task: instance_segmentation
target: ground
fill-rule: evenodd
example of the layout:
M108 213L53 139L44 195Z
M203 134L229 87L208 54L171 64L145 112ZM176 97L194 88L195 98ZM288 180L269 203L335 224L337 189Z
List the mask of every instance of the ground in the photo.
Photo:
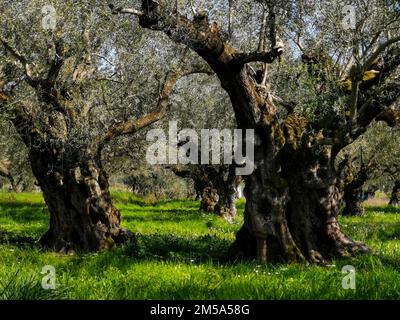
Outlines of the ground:
M351 236L368 244L373 250L373 254L333 261L328 266L302 265L261 265L256 262L229 261L226 254L242 221L244 202L239 202L239 219L234 225L212 214L206 214L198 211L199 203L194 201L173 201L147 202L128 193L114 192L113 197L123 216L123 225L138 234L138 249L120 248L110 252L80 254L68 256L42 251L34 243L48 226L48 216L40 194L0 194L0 299L22 298L43 299L210 299L397 299L400 295L400 209L392 209L385 206L367 206L365 217L348 217L340 219L344 231ZM44 265L53 265L56 271L57 290L42 290L41 285L41 271ZM342 268L346 265L353 265L356 271L356 290L346 290L342 288Z

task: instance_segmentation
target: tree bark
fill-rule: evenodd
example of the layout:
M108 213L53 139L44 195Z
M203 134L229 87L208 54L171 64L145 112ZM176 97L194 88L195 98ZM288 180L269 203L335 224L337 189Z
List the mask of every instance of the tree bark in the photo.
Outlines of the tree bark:
M218 201L215 207L215 213L229 221L233 221L236 217L237 214L236 203L238 196L237 188L241 180L241 176L236 176L235 171L235 166L230 164L226 169L222 174L216 176L217 180L215 182L216 187L217 185Z
M237 214L236 203L237 198L237 194L236 189L231 186L227 186L226 190L223 191L225 192L220 192L219 195L218 201L215 207L215 212L220 216L225 218L226 220L231 221L235 219Z
M389 204L389 206L396 207L400 206L399 205L400 197L400 181L398 180L397 180L393 188L391 198Z
M359 191L355 190L349 190L345 187L344 197L345 207L343 208L342 215L345 216L362 216L364 213L364 208L362 207L362 203L361 194Z
M218 202L219 198L219 196L216 189L211 185L203 189L203 190L201 194L200 206L200 210L202 210L206 212L215 212L215 208Z
M7 162L3 163L0 163L0 176L5 178L9 181L12 191L18 193L22 191L22 188L20 182L22 181L16 181L12 173L11 172L10 168L9 168L11 164Z
M119 212L114 206L111 200L107 175L92 157L81 157L78 162L70 162L71 158L62 160L65 155L41 150L30 149L29 155L33 172L43 193L44 199L50 214L50 229L40 238L40 243L45 247L58 252L69 253L81 250L92 250L113 249L117 244L126 243L134 243L135 239L132 233L120 227L121 217Z

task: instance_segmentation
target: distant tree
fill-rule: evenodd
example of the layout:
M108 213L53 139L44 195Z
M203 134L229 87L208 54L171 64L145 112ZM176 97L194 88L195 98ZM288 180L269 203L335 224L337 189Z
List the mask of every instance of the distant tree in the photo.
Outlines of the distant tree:
M358 167L355 159L350 160L347 156L344 161L347 161L347 164L345 165L343 181L343 193L344 207L342 211L342 215L351 215L360 216L364 214L364 207L363 209L362 204L366 199L365 195L371 190L366 191L364 186L368 180L371 173L371 162L367 163L362 160Z
M135 169L131 169L129 175L125 175L122 180L124 184L130 188L134 194L144 197L156 199L178 199L187 198L193 195L193 189L189 181L179 178L170 171L165 169L161 166L151 166L144 164Z
M362 212L361 202L365 199L363 196L366 191L373 189L393 187L392 194L396 194L396 182L400 177L400 164L399 160L400 154L400 142L399 127L389 128L376 122L370 129L351 145L344 149L344 153L346 154L348 163L345 167L344 174L344 196L346 204L350 202L350 207L344 209L343 214L356 214Z
M400 180L396 180L394 184L390 199L389 206L398 207L400 202Z
M13 127L6 121L0 121L0 177L3 177L8 183L12 191L19 192L33 190L35 180L30 169L27 157L27 150L20 138L16 133Z
M235 165L196 165L188 166L177 165L175 166L170 166L171 170L180 177L185 178L191 178L194 182L194 187L196 191L197 197L200 201L200 209L209 212L214 212L229 221L231 221L236 218L236 201L238 197L238 193L237 189L241 181L241 177L236 175L235 169Z

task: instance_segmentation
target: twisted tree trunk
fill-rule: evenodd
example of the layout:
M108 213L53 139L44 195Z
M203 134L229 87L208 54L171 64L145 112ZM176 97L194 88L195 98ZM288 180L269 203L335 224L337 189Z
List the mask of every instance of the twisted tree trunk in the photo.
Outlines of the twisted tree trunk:
M393 188L391 198L389 204L389 206L396 207L400 206L399 205L400 197L400 181L398 180L397 180Z
M229 221L233 221L236 217L237 214L236 203L238 196L237 188L241 180L241 176L236 176L234 164L227 167L227 171L217 177L215 184L217 187L218 201L215 207L215 211L219 216L223 217Z
M220 192L219 195L218 201L215 207L215 212L220 216L225 218L226 220L231 221L235 219L237 214L236 204L237 196L237 192L233 185L229 185L229 186L228 185L224 191L225 192Z
M200 200L200 210L208 212L213 212L229 221L231 221L236 218L237 187L241 180L235 173L235 166L233 165L226 166L216 165L197 165L191 167L183 168L179 166L175 166L171 168L176 175L183 178L190 178L194 181L194 185L197 196Z
M360 216L364 214L364 209L362 206L361 191L357 190L353 190L346 188L345 187L344 197L345 207L343 208L342 215L345 216L350 216L348 215L356 216Z
M121 243L134 243L135 239L132 233L120 227L121 215L114 206L111 199L107 175L96 162L93 157L79 157L77 162L70 162L69 158L63 159L65 155L47 151L31 149L29 154L33 172L43 193L43 196L50 214L50 228L41 238L40 243L47 248L64 253L73 252L79 250L94 250L111 249Z
M350 178L351 180L345 182L344 191L344 198L345 206L342 213L345 217L347 215L360 216L364 214L364 209L362 206L363 201L362 196L363 191L362 189L365 183L368 179L367 170L365 166L362 166L359 171L354 178Z
M216 189L211 184L202 190L200 198L201 198L200 203L200 210L202 210L206 212L214 212L217 204L219 200L219 195Z
M254 173L246 178L245 197L246 195L245 219L244 224L238 234L234 245L244 257L249 258L259 257L263 261L300 261L304 259L315 262L322 262L332 257L352 253L369 251L367 247L346 237L341 230L337 218L339 212L341 196L340 189L340 182L337 178L328 154L318 160L306 151L298 151L289 158L289 153L284 153L287 164L279 174L270 172L268 167L260 163Z

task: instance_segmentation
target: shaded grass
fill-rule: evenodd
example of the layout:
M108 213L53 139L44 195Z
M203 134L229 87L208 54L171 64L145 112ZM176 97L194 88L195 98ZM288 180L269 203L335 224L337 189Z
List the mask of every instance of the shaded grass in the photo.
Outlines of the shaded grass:
M366 217L347 217L339 219L347 235L367 243L373 250L373 254L332 261L330 266L298 265L260 265L256 262L227 262L225 256L242 222L244 202L239 202L239 218L236 223L230 224L216 216L198 211L198 203L193 201L171 201L153 202L144 200L127 193L119 192L112 195L123 216L123 225L138 234L138 248L122 247L110 252L78 254L74 256L62 256L54 253L41 251L34 243L48 227L48 218L40 194L24 194L18 195L0 194L0 265L0 284L14 277L15 285L7 289L2 298L10 297L40 299L68 298L73 299L397 299L400 295L400 211L378 207L368 207ZM40 288L41 271L44 265L52 265L56 268L58 291L51 293ZM346 290L342 288L342 266L352 264L356 269L356 290Z

